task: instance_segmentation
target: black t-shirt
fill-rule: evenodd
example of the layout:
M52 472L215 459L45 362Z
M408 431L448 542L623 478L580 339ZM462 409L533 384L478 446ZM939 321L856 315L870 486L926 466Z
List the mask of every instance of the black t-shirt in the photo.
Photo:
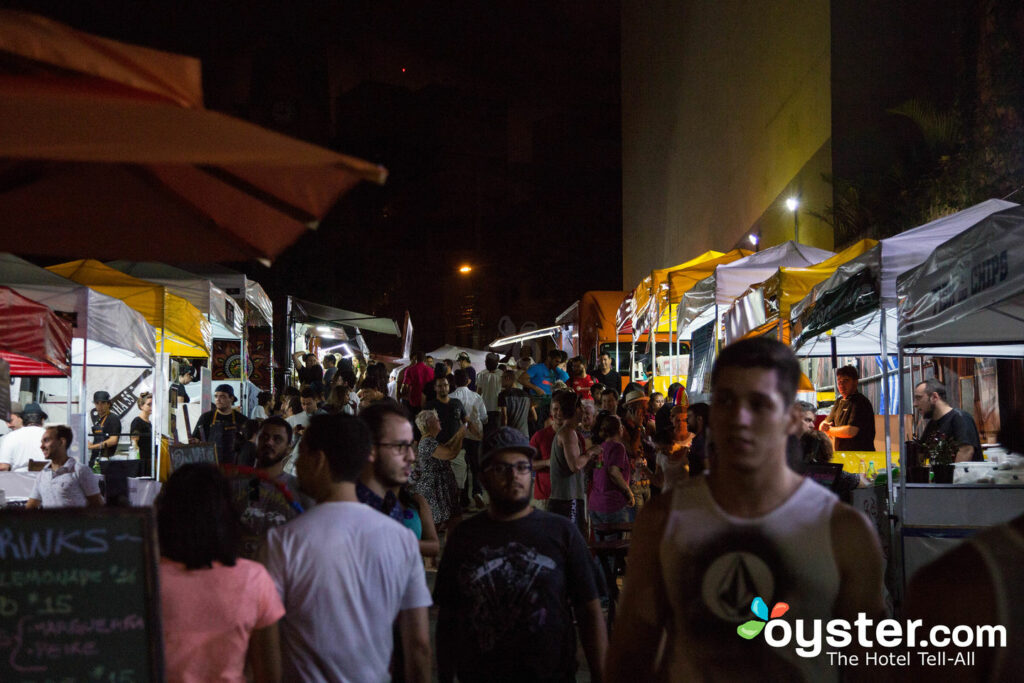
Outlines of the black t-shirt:
M576 667L576 642L570 603L579 606L599 596L590 554L582 535L567 518L536 510L521 519L505 522L495 521L485 512L461 523L447 544L437 576L434 597L440 609L439 620L454 619L459 681L507 681L571 680Z
M621 381L621 374L613 368L607 373L601 373L599 366L589 373L596 381L606 387L614 390L616 394L620 394L622 390Z
M152 424L137 416L133 420L130 427L130 435L133 437L139 437L138 446L140 459L144 460L148 460L151 455Z
M179 397L186 403L190 402L190 397L185 388L185 386L178 382L170 384L170 393L172 398L176 399ZM175 400L172 403L172 407L177 407L179 401Z
M979 434L974 420L969 414L957 409L953 409L937 420L929 420L923 431L921 441L928 439L935 432L941 433L958 441L962 444L971 445L974 449L973 461L983 461L983 456Z
M298 369L297 375L300 382L303 386L316 383L322 385L324 376L324 372L322 366L318 365L306 366Z
M848 398L840 398L833 406L827 419L835 426L858 426L858 434L851 438L835 438L835 451L874 451L875 425L873 408L869 400L862 393L856 392Z
M437 411L441 426L441 431L437 437L438 442L443 444L450 440L458 430L466 414L463 404L457 398L449 398L447 404L437 400L428 401L424 406L425 410L429 409Z
M93 417L93 422L91 430L93 444L97 444L106 440L111 436L120 436L121 432L121 423L118 417L112 413L108 413L104 418L100 419L95 414ZM91 460L97 457L109 457L113 456L117 448L116 443L115 445L91 451Z

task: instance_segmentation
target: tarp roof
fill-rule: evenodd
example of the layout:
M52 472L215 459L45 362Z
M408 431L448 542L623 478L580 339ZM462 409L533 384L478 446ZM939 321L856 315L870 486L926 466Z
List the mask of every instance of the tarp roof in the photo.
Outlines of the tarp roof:
M9 362L12 375L55 376L70 375L71 322L63 319L46 306L22 296L8 287L0 286L0 356Z
M121 260L107 262L107 265L128 275L166 286L169 291L187 300L207 316L213 327L212 334L214 338L240 338L242 333L243 315L241 308L224 290L218 287L209 279L170 265L154 262L136 262Z
M140 313L119 300L67 279L9 253L0 253L0 283L8 286L24 296L47 306L57 312L73 314L73 364L80 365L83 361L83 350L87 350L85 360L91 365L153 366L155 362L154 329Z
M716 266L713 273L699 282L683 295L678 312L678 333L684 340L696 329L715 317L715 306L719 308L719 315L752 284L764 280L782 266L801 267L811 266L833 256L832 252L789 241L728 263Z
M185 263L177 265L182 269L206 277L232 297L239 303L245 305L248 311L256 314L265 322L265 326L273 326L273 305L271 300L259 283L250 279L244 274L219 264L199 263ZM252 320L248 320L247 324L254 324Z
M883 315L875 313L880 308L886 309L888 352L895 353L896 330L895 325L896 279L899 274L923 262L937 246L983 220L993 213L1017 206L1010 202L992 199L882 240L872 249L840 266L832 276L814 286L806 296L792 307L790 317L796 342L802 356L808 344L820 348L830 335L837 339L837 353L857 356L865 338L881 338L880 323Z
M652 307L662 300L661 291L668 288L668 279L671 272L690 269L717 259L724 255L720 252L711 250L674 267L652 270L634 290L635 309L633 315L633 322L634 328L640 327L645 329L649 325L649 321L641 325L639 321L652 315Z
M446 344L432 351L425 353L424 356L431 356L435 359L435 363L447 359L455 360L460 352L466 352L469 356L473 367L479 370L485 368L485 360L488 354L493 352Z
M396 323L393 319L354 312L291 297L292 305L292 317L294 322L316 322L349 326L363 330L396 336L402 336Z
M949 355L1024 357L1024 207L1019 206L991 214L972 227L936 247L924 262L898 277L897 286L899 301L899 342L903 347L950 346Z
M211 333L209 323L195 306L184 299L167 291L166 287L127 275L94 260L79 260L48 267L50 271L122 301L141 313L156 330L156 348L176 356L193 357L208 357L211 343Z
M783 321L782 341L789 342L789 318L791 307L805 297L814 285L828 278L839 266L864 253L876 245L877 241L869 239L859 241L820 263L807 267L781 267L770 277L762 282L753 285L740 297L735 300L725 315L725 342L729 343L749 335L761 335Z

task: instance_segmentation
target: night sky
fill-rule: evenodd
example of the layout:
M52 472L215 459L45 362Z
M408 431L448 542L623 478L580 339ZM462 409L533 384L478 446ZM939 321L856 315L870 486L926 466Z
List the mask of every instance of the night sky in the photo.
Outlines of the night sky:
M457 315L471 300L477 311L479 347L498 336L498 318L507 315L517 327L530 320L544 327L588 289L621 289L621 151L618 2L513 2L293 2L270 8L250 2L158 2L105 0L101 2L6 2L103 36L201 58L207 106L385 166L391 172L385 186L362 184L340 201L316 231L303 237L268 269L256 264L236 264L264 286L278 304L286 294L397 319L408 309L416 327L416 347L432 348L444 342L470 344L469 330L456 330ZM456 272L463 262L475 267L469 278Z

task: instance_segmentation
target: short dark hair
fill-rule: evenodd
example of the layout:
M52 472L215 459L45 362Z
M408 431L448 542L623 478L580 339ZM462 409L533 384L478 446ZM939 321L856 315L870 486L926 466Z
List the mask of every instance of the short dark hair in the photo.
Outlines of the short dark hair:
M257 397L257 403L262 406L273 400L273 393L269 391L260 391Z
M301 398L311 398L315 399L317 397L318 393L314 388L310 387L306 387L301 390L299 394Z
M303 412L303 410L300 399L296 396L290 396L285 402L287 406L291 413L296 414Z
M499 362L499 358L497 354L493 353L489 353L485 359L485 366L488 371L493 372L497 370Z
M282 396L287 397L292 396L299 397L300 393L299 389L293 386L285 386L282 391Z
M546 354L547 358L558 358L561 363L562 351L556 348L550 348Z
M410 355L410 360L412 364L416 364L422 360L423 356L421 351L413 351Z
M351 388L354 388L356 383L356 376L351 367L341 366L337 372L338 376L340 376L343 382Z
M292 438L292 426L283 418L279 416L272 416L265 419L260 426L261 431L264 427L271 426L276 426L284 428L286 430L288 441L290 442Z
M802 374L797 360L791 349L784 344L773 339L761 337L754 337L740 340L723 348L719 357L715 363L711 374L712 393L723 368L761 368L775 371L777 388L788 407L794 400L797 388Z
M620 418L615 414L606 412L602 412L598 416L592 436L594 443L601 443L618 435L622 423Z
M324 364L330 363L332 365L336 365L336 358L334 354L326 354L323 359Z
M359 419L366 423L375 442L382 438L383 427L387 417L391 416L409 421L409 416L406 410L399 404L389 401L383 401L369 405L359 413Z
M855 366L847 365L837 369L836 372L837 377L847 377L855 381L859 381L859 373Z
M509 379L515 382L517 375L515 371L509 370L505 370L502 374L502 379Z
M456 386L456 387L460 387L467 386L469 382L468 374L462 369L454 370L453 376L453 380Z
M309 450L323 452L327 460L333 482L355 482L368 459L372 445L371 433L366 423L359 418L343 413L332 415L315 415L311 417L303 437Z
M574 391L568 390L555 391L552 397L552 402L558 403L562 411L563 416L567 418L571 418L575 416L579 402L578 396Z
M709 406L707 403L699 402L688 405L688 413L691 413L702 419L705 425L707 425L709 417Z
M934 393L936 393L942 401L947 402L947 393L945 385L935 378L930 378L918 383L916 386L924 385L927 395Z
M233 567L237 558L241 533L239 520L232 501L228 482L215 465L207 464L186 464L175 470L163 487L157 499L158 536L161 554L171 560L184 563L187 569L211 568L214 561Z
M803 433L800 438L800 444L804 463L815 463L826 464L830 463L833 456L833 448L831 440L823 433L815 430Z
M50 429L54 430L56 439L65 439L65 448L69 449L73 440L73 432L69 426L65 425L53 425L45 427L48 431Z

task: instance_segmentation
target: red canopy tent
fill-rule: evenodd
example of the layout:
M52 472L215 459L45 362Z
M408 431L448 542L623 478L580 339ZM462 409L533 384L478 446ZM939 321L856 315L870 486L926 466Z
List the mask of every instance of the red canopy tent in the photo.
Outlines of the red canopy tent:
M59 316L46 306L26 298L6 287L0 287L0 356L10 364L10 375L15 376L70 376L70 354L72 334L72 323Z

